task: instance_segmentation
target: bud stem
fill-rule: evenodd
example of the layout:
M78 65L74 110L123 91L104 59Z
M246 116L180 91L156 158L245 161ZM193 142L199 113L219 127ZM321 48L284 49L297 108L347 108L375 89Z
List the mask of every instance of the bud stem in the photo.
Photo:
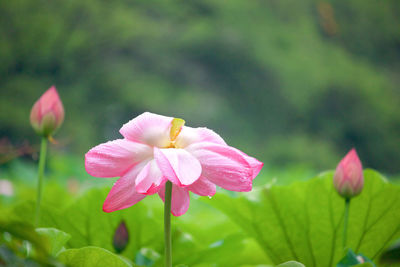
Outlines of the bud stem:
M172 267L172 252L171 231L171 210L172 188L172 183L169 181L167 181L165 187L165 195L164 216L164 230L165 252L165 267Z
M44 173L46 157L47 147L47 139L46 137L42 137L40 153L39 162L38 175L37 192L36 211L35 222L35 226L38 227L40 222L40 206L42 195L42 185Z
M351 198L345 198L345 208L344 219L343 236L343 246L344 250L346 248L347 232L348 220L349 214L350 202Z

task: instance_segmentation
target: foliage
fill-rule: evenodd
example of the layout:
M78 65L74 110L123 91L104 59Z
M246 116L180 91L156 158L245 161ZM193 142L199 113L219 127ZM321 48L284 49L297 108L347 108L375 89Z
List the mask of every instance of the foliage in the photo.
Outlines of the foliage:
M374 263L369 259L363 255L361 254L356 254L350 249L349 249L345 256L340 260L336 266L337 267L342 267L359 266L372 267L376 267Z
M36 231L39 235L47 237L48 242L49 240L50 247L48 251L50 255L54 256L58 256L56 255L63 250L64 246L66 243L71 237L71 235L54 228L36 228Z
M381 254L380 261L381 263L394 264L399 264L400 262L400 242L398 239L396 243L392 245Z
M50 252L52 248L52 245L47 238L36 232L32 225L26 222L11 220L5 220L0 221L0 266L45 266L58 266L53 257L51 257Z
M188 214L174 219L173 237L174 265L203 267L208 266L272 266L277 263L286 266L303 266L291 261L295 260L307 266L333 266L346 255L341 247L342 229L343 201L333 189L331 171L310 180L283 185L256 187L253 192L245 195L219 193L211 199L193 198ZM34 215L34 202L30 201L30 194L17 195L12 202L0 200L0 210L11 222L3 222L13 228L3 227L1 231L10 233L22 240L27 240L41 253L32 255L26 258L26 254L12 250L12 246L0 248L0 259L4 259L4 255L25 262L47 262L54 265L64 263L76 266L91 266L101 258L111 266L163 266L162 202L156 197L150 197L128 209L110 213L102 212L101 207L110 187L97 187L81 192L79 197L69 194L65 198L67 203L60 203L55 209L57 194L49 195L44 201L40 228L35 231L30 224ZM357 254L361 253L377 263L378 259L388 245L399 237L399 186L388 183L377 171L365 170L365 190L351 202L348 244ZM126 224L129 240L126 248L119 255L113 244L114 233L123 220ZM58 184L49 184L44 192L57 191ZM210 206L214 206L226 213L229 218Z
M122 267L128 267L132 266L130 263L125 261L120 257L102 248L96 247L84 247L77 249L69 249L61 253L58 257L60 261L71 266L77 267L94 266L99 266Z
M307 182L298 182L288 186L265 188L259 191L257 196L250 196L250 199L244 197L233 199L225 195L219 195L209 203L223 211L257 241L271 260L276 264L293 259L303 263L307 266L331 266L343 257L342 241L344 202L333 189L332 182L332 173L328 172ZM400 237L400 200L400 188L386 182L382 176L368 169L365 173L365 187L361 195L351 201L349 226L348 231L348 247L353 248L357 254L361 252L373 260L377 260L385 248L392 241Z
M294 261L291 261L287 262L277 265L277 267L304 267L304 265L300 263Z

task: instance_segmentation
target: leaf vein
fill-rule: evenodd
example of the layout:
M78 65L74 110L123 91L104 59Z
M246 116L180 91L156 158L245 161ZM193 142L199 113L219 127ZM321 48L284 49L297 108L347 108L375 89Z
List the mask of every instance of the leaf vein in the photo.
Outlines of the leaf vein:
M289 247L296 261L298 261L299 260L297 255L295 251L291 240L287 232L286 226L277 207L274 199L271 193L267 193L268 198L269 198L272 205L272 207L276 215L280 225L282 226L283 233L286 241L289 245Z

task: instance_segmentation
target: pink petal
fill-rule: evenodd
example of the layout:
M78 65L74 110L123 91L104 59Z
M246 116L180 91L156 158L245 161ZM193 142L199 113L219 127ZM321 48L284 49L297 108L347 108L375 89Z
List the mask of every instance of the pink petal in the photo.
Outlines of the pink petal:
M63 105L60 99L56 89L53 85L52 87L45 92L35 103L31 110L30 119L32 125L36 132L42 135L51 135L54 131L60 127L64 119L64 110Z
M189 191L185 188L183 188L173 184L172 188L171 213L175 216L180 216L184 214L185 214L189 207L190 201ZM161 199L165 202L165 186L163 186L159 191L158 193Z
M205 178L204 177L200 177L199 179L195 181L195 182L187 187L188 190L191 191L196 194L202 196L213 196L216 192L216 185L209 181Z
M45 92L35 104L35 105L38 104L40 108L39 109L38 115L40 119L44 115L49 112L53 112L56 116L57 120L61 120L62 121L64 117L64 111L63 106L55 86L52 86Z
M239 150L234 148L227 146L204 142L205 143L196 143L186 148L186 149L200 161L202 168L202 176L219 186L228 190L235 191L250 191L252 188L253 171L249 163Z
M166 149L158 149L156 146L154 149L154 156L159 168L163 174L167 179L180 186L190 185L194 182L200 177L201 173L201 166L198 160L185 150L183 149L176 149L172 148Z
M135 183L136 190L138 193L151 195L152 194L156 193L163 184L164 180L161 172L159 169L155 160L150 160L146 165L141 171L138 175L136 180Z
M44 111L50 110L55 102L61 102L57 91L55 87L56 86L52 86L41 96L40 100L42 105L41 107L43 112Z
M163 147L167 147L170 142L170 128L173 118L155 114L147 112L145 112L130 121L122 126L120 133L126 138L133 141L147 144L151 146Z
M135 179L146 163L147 162L142 163L137 165L131 169L116 182L109 193L103 205L103 211L108 212L112 212L118 210L127 208L135 204L147 196L136 192L135 187Z
M355 149L352 149L340 162L337 167L334 175L333 182L336 189L340 195L346 198L353 197L357 195L362 191L364 183L363 170L362 164L359 158Z
M152 150L149 146L124 139L120 139L101 144L91 149L85 156L85 166L86 170L90 175L98 177L115 177L123 175L128 169L140 162L152 156Z
M176 147L183 148L184 148L194 143L203 142L210 142L219 144L224 145L226 145L225 141L221 138L218 134L211 130L206 128L195 128L184 126L181 131L175 142Z
M250 156L249 156L243 152L239 150L238 150L244 157L248 163L249 163L251 167L253 172L252 176L252 180L253 179L258 175L262 168L264 164L264 163L257 160L257 159Z

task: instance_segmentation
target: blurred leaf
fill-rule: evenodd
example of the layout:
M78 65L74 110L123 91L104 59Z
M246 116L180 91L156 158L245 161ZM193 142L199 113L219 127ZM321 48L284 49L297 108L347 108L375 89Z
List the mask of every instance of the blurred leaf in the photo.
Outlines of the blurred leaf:
M44 236L49 240L50 249L49 250L50 255L55 256L63 249L63 247L66 243L71 237L72 236L64 232L54 228L37 228L36 231L39 235Z
M9 233L13 237L18 239L22 241L29 241L37 250L39 254L43 256L47 254L48 248L48 244L47 240L36 232L34 228L29 224L24 222L16 221L0 221L0 233Z
M151 249L145 248L143 248L136 254L135 259L135 263L140 266L153 266L157 260L161 259L161 255L155 251Z
M290 261L277 265L277 267L306 267L303 264L295 261Z
M72 238L68 243L70 247L98 246L114 252L113 243L114 233L123 219L125 221L130 236L128 244L122 254L131 257L143 246L152 246L153 241L159 239L163 239L162 230L162 226L155 221L151 212L141 203L124 210L108 213L103 212L102 207L104 201L109 191L108 188L90 190L63 211L64 215L56 218L57 224L60 225L61 229L71 234Z
M383 252L380 258L380 262L382 263L391 264L395 264L395 263L399 264L400 262L400 240L397 240L395 243Z
M118 256L105 249L98 247L91 247L85 247L78 249L69 249L62 252L58 255L58 260L65 264L69 266L78 267L96 267L100 266L115 267L128 267L132 265Z
M41 266L39 263L32 259L28 258L24 258L17 255L17 253L4 245L0 245L0 266L15 267L19 266L30 267L37 267Z
M47 239L37 233L33 227L28 223L17 221L6 221L0 220L0 264L2 260L6 263L11 265L19 263L23 266L40 266L49 264L52 260L49 256L48 252L50 247Z
M43 206L41 213L41 227L54 227L71 235L66 247L71 248L77 248L87 246L97 246L115 252L113 245L113 240L115 232L122 220L125 220L130 237L126 249L121 254L131 258L142 247L146 247L161 248L159 243L153 241L158 240L163 240L161 220L154 220L154 214L143 205L143 203L139 203L127 209L110 213L106 213L102 211L102 205L110 188L95 188L88 191L64 209L59 210L49 207ZM28 220L34 215L34 203L30 202L25 203L17 206L13 212Z
M72 235L66 244L66 248L77 248L87 246L98 246L113 252L117 252L113 245L115 234L122 221L124 221L129 235L127 246L122 254L131 260L147 266L162 266L164 249L162 218L162 203L157 197L151 197L129 208L111 213L102 212L102 204L109 190L108 188L95 188L88 191L66 208L59 210L46 206L42 207L41 227L53 227ZM185 218L174 218L173 229L173 238L174 264L180 263L193 265L204 261L224 266L234 264L239 261L246 262L249 254L256 259L261 257L254 254L254 249L248 252L244 249L245 237L240 234L231 235L231 232L237 232L237 227L230 228L232 223L223 216L217 227L212 219L218 217L215 210L202 203L196 203L207 208L199 211L202 219L199 225L199 217L188 214ZM34 215L34 202L26 202L15 207L14 212L27 221ZM192 236L192 230L199 235L204 235L204 230L200 231L199 227L206 227L208 237L202 239ZM236 258L231 258L232 250L237 252ZM195 209L190 212L196 214ZM215 245L209 246L210 242ZM196 206L194 202L192 208ZM260 250L255 250L258 254Z
M337 263L336 267L341 267L360 266L368 266L375 267L375 264L369 259L363 255L361 254L356 254L352 249L348 249L348 250L345 256Z
M237 234L235 235L231 235L221 240L219 240L210 245L204 250L197 251L195 257L191 257L190 260L183 261L181 262L187 264L190 266L194 265L197 263L203 263L214 264L218 266L232 266L238 263L244 248L243 242L245 238L242 234ZM236 255L233 258L232 255Z
M263 189L253 194L248 194L248 198L241 197L236 199L220 194L215 196L209 203L223 211L257 241L272 261L276 264L293 259L303 263L307 266L331 266L342 258L344 254L341 248L342 240L342 224L344 208L344 202L333 189L332 182L333 172L327 172L307 182L300 182L287 186L279 186ZM361 195L351 200L348 234L348 246L354 249L356 253L361 252L373 260L377 258L391 241L399 237L400 233L400 190L398 186L387 183L379 173L367 169L364 173L365 179L365 187Z

